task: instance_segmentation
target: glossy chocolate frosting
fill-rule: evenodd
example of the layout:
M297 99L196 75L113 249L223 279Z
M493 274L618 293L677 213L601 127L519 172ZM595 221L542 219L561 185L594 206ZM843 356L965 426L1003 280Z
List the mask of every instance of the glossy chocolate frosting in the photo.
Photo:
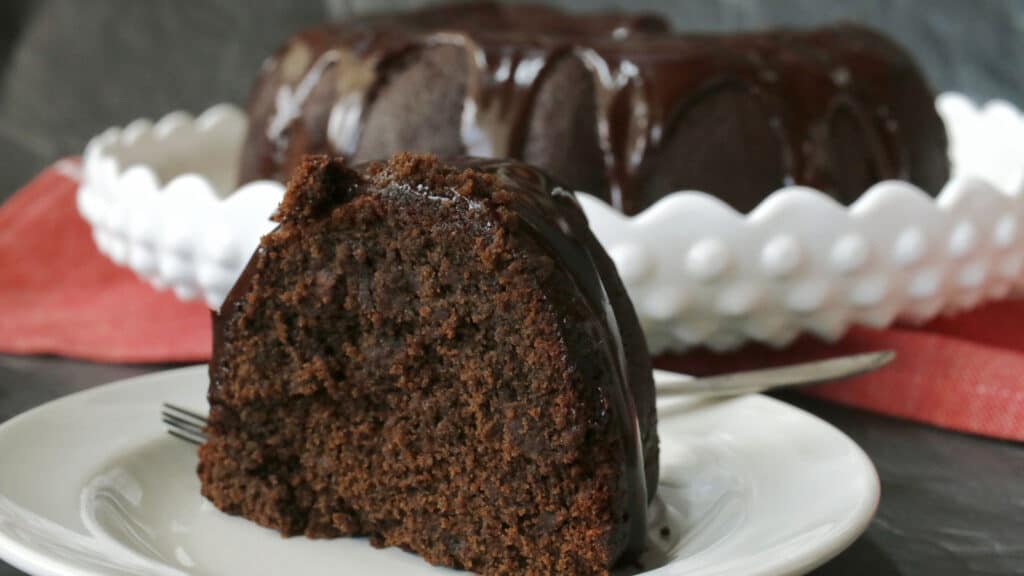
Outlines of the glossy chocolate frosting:
M511 209L535 242L555 260L571 280L571 286L558 286L557 290L566 292L566 298L553 294L548 297L567 302L581 302L574 294L581 295L588 309L586 316L596 318L600 324L606 365L612 368L607 378L596 382L610 409L607 415L621 431L624 447L626 515L612 539L619 558L634 558L644 549L646 530L647 504L654 497L658 478L658 447L653 377L645 340L636 314L612 262L589 229L584 214L572 194L538 169L517 161L463 157L443 161L446 165L459 171L468 170L493 176L494 184L489 194L472 199L487 210ZM368 174L387 168L380 161L349 167L336 159L330 169L345 171L345 176L334 179L351 183L347 197L308 197L295 202L308 207L313 218L325 217L333 207L361 195L398 193L422 196L425 202L456 195L456 191L427 189L421 186L392 186L382 190L372 187ZM214 345L210 366L211 404L216 396L215 390L224 378L225 339L229 339L234 315L244 308L247 294L266 256L261 247L256 253L214 317ZM277 218L284 225L296 217L285 213Z
M611 13L571 15L543 6L473 4L435 7L416 12L362 18L302 32L266 63L250 102L250 135L242 160L241 179L274 178L283 181L304 153L330 152L365 161L403 151L519 158L544 168L572 188L597 194L628 213L637 212L675 189L699 189L716 194L740 210L750 209L769 193L786 184L805 184L827 191L842 202L850 202L875 181L892 178L908 179L934 194L948 179L945 130L935 111L930 88L908 55L887 38L859 26L843 25L801 32L784 30L726 35L678 35L658 16Z

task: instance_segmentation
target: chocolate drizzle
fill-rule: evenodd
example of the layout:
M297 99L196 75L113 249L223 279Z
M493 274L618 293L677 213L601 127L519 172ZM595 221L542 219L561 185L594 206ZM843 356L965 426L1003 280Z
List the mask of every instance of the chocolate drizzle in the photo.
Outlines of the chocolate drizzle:
M559 55L568 52L568 47L554 47L535 44L512 45L480 44L466 35L458 35L459 42L466 50L469 67L468 88L463 110L460 131L465 152L472 156L493 158L522 157L533 100L541 77ZM434 41L445 41L450 35L433 36Z
M719 195L739 209L748 209L776 188L793 183L817 186L845 202L853 201L868 185L886 178L904 178L936 193L948 178L945 131L933 108L929 87L906 54L886 38L863 28L845 25L804 32L784 31L730 35L674 35L660 17L616 14L569 15L546 7L475 4L437 7L398 15L375 16L308 31L296 37L271 63L253 93L250 140L244 155L242 179L275 178L283 181L303 153L331 152L368 160L361 145L366 118L393 77L418 64L422 53L445 46L463 50L465 68L458 83L402 88L400 109L385 111L400 130L424 132L404 145L401 138L373 154L413 151L523 158L532 139L554 139L546 149L569 149L564 160L526 157L576 187L598 194L629 214L640 210L672 190L696 187ZM530 121L538 111L537 94L565 59L575 59L587 72L596 109L589 126L555 134ZM419 90L450 91L459 102L459 126L436 126L437 110L414 110ZM568 176L588 169L573 165L592 157L603 162L588 168L603 173L584 182ZM285 73L296 52L308 53L305 76ZM567 98L543 105L561 106L554 116L572 114L582 103ZM308 81L316 76L322 85L299 100ZM326 69L316 68L327 54L331 63ZM288 130L277 130L283 119L291 122Z

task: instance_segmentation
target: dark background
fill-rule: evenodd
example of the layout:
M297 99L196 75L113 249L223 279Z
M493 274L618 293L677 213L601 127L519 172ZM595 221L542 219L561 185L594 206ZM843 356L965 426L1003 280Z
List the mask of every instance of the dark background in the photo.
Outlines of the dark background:
M138 117L158 117L177 108L198 112L219 101L244 102L259 62L293 32L312 23L370 9L423 4L413 1L336 0L268 3L239 0L146 0L40 1L0 0L0 202L52 160L81 151L89 138L110 125L122 125ZM904 575L1024 574L1024 447L942 431L817 402L794 394L782 397L830 420L862 445L877 465L883 484L882 507L866 535L838 558L818 571L816 575ZM1024 0L862 0L839 3L810 0L571 1L559 3L579 9L619 8L656 10L672 17L678 29L723 30L780 25L809 25L841 19L860 21L890 32L913 52L938 90L959 90L981 100L999 97L1024 105ZM54 397L159 367L104 366L50 358L0 357L0 421ZM0 561L0 576L20 574Z

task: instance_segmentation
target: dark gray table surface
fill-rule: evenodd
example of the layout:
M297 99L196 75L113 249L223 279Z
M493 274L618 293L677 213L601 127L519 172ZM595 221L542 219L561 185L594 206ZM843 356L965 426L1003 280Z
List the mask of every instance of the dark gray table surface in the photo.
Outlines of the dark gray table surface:
M63 155L79 152L88 138L105 127L182 108L197 112L217 101L242 102L260 60L293 31L314 22L373 7L423 3L412 0L334 0L281 3L211 0L206 2L97 0L93 2L8 0L0 4L0 202L46 164ZM836 559L814 573L822 575L909 575L1024 574L1024 446L948 432L816 401L796 394L779 396L830 421L857 441L876 463L883 484L879 512L866 534ZM675 2L564 0L577 9L604 6L656 9L669 13L679 27L714 31L761 25L805 25L842 18L864 21L898 36L914 52L938 88L962 90L978 98L1002 97L1024 103L1024 77L1019 70L1024 57L1024 2L1009 0L866 0L844 3L809 0L719 1L692 0ZM0 355L0 421L54 398L114 380L167 367L99 365L65 359ZM21 574L0 562L0 576ZM0 466L18 465L1 455Z

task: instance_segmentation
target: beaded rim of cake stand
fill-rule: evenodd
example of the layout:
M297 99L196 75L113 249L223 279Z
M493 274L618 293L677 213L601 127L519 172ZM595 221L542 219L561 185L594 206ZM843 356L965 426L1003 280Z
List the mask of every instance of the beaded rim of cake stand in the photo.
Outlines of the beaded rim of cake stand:
M622 215L597 198L583 193L578 195L595 234L615 261L654 351L681 350L701 345L724 352L752 340L781 348L804 332L835 341L853 324L884 328L897 321L917 323L1006 296L1024 287L1024 116L1012 104L996 100L979 107L962 94L946 93L935 102L949 133L953 175L935 199L906 181L884 181L873 186L848 208L813 188L790 186L774 192L749 214L740 214L713 196L695 191L674 192L634 217ZM78 204L101 252L160 288L171 288L182 300L201 298L216 310L257 245L260 236L274 227L269 219L284 193L281 183L260 180L232 190L246 127L245 113L231 105L217 105L195 118L177 111L154 123L142 119L96 136L86 148Z
M196 118L185 112L171 112L155 123L147 119L136 120L123 128L111 128L89 141L82 158L82 179L77 196L79 212L92 228L94 241L101 253L119 265L128 267L158 289L170 288L182 300L204 299L211 308L218 308L257 246L261 236L275 227L269 219L283 197L283 187L277 182L257 181L234 190L238 160L247 127L246 115L235 106L222 104L209 109Z

